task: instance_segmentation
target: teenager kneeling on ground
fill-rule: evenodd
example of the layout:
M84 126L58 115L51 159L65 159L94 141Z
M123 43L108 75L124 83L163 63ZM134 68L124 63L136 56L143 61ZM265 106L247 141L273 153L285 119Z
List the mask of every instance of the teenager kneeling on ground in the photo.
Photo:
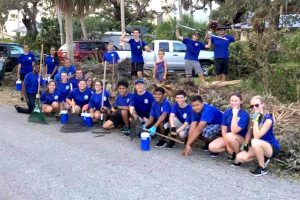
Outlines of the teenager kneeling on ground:
M113 108L112 107L113 112L110 119L106 121L103 125L103 128L108 129L118 128L119 126L123 125L121 132L124 132L125 137L130 135L129 118L129 107L130 99L132 94L128 92L128 82L124 80L120 80L117 84L118 95L115 101Z
M44 113L48 113L55 112L56 117L58 117L58 114L60 110L60 101L61 101L59 93L56 89L56 84L53 80L48 83L47 88L41 95L42 111Z
M169 101L165 98L165 90L161 87L156 87L153 93L155 101L152 105L149 120L142 127L146 128L150 127L149 131L151 136L155 135L157 129L161 134L168 135L168 124L169 114L171 109L171 105ZM167 142L162 138L156 143L155 147L162 147L166 146Z
M230 108L226 110L223 114L221 131L223 136L217 138L209 144L209 149L212 157L217 157L218 153L227 151L230 155L227 160L234 161L236 156L240 151L241 147L245 141L245 137L248 142L250 141L251 134L246 135L248 131L249 119L250 121L249 115L246 110L241 109L242 99L241 95L239 93L235 93L230 96ZM234 162L232 166L238 166L240 163Z
M130 100L129 109L130 113L135 119L140 118L143 124L144 123L147 121L150 115L151 108L152 104L154 101L153 95L149 92L146 90L144 80L142 79L137 79L135 82L135 86L136 92L133 94L132 95Z
M243 151L238 154L236 160L241 163L248 162L256 159L259 163L249 172L255 176L260 176L268 173L267 172L266 168L271 158L274 158L279 153L281 149L279 144L276 138L275 138L273 130L274 126L274 121L272 116L265 111L265 102L261 96L254 96L251 100L251 107L253 110L253 115L251 116L253 135L254 138L251 141L251 145L248 151Z
M83 111L88 109L88 105L92 92L86 86L86 82L83 80L82 79L79 83L79 87L75 89L74 89L69 93L67 99L66 97L66 101L68 104L68 109L72 108L70 107L75 107L75 112L76 114L80 114Z
M186 93L182 90L180 90L175 93L175 97L176 103L172 106L170 115L169 119L170 125L171 137L175 138L178 134L180 138L185 139L187 138L189 129L189 126L191 122L192 106L186 103ZM173 141L169 141L167 148L173 148L175 144L175 142Z
M205 143L204 150L208 150L208 146L209 142L213 140L215 138L220 134L220 129L222 121L222 113L215 107L211 105L204 103L201 97L201 96L198 95L196 96L191 97L191 102L193 110L191 120L191 125L189 130L188 139L184 150L183 151L183 155L187 156L191 154L192 152L191 144L198 138L200 134L204 140Z

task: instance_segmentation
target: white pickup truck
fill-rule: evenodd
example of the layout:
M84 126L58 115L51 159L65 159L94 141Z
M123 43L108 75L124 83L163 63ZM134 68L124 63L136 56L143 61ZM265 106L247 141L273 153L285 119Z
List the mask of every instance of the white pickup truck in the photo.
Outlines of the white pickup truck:
M153 69L154 64L157 58L157 56L159 49L164 49L165 53L165 60L167 61L168 65L168 70L175 71L184 71L185 67L184 56L186 51L186 47L181 41L173 40L153 40L149 45L151 52L145 52L144 50L143 54L145 65L144 64L145 69ZM208 70L210 65L213 64L214 54L212 51L201 50L199 54L199 61L201 65L204 70L204 74L208 76ZM128 58L131 58L131 54L129 50L125 51L120 50L122 51L117 51L119 55L121 60Z

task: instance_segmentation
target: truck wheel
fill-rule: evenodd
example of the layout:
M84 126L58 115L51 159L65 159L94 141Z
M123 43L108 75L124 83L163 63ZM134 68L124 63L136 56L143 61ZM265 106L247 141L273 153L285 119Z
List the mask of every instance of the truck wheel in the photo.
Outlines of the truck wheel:
M207 62L200 62L201 66L204 71L204 76L207 76L212 75L211 64L213 63Z

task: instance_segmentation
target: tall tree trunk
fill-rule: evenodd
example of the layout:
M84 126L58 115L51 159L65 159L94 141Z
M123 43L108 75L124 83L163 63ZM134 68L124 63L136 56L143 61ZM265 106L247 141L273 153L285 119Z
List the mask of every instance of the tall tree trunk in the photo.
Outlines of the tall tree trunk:
M56 6L56 12L59 26L60 34L60 42L62 46L64 43L64 36L63 27L63 23L62 19L63 19L61 8L60 10L59 6Z
M179 20L181 20L183 15L183 13L182 8L183 10L182 5L182 1L180 0L178 0L178 4L179 16Z
M83 39L86 40L88 39L88 37L85 24L84 20L85 16L83 15L79 17L80 22L83 35Z
M121 31L124 32L125 32L125 7L124 0L122 0L120 1L121 15Z
M73 43L73 29L72 12L72 8L68 8L70 9L66 9L64 15L65 13L65 26L66 38L67 54L68 58L70 58L73 62L74 58Z

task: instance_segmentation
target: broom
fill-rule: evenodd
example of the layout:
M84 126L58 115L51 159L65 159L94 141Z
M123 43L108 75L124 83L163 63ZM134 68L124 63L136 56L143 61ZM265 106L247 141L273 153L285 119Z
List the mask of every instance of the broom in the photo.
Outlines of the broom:
M46 121L45 117L42 111L40 97L40 92L41 74L41 68L43 64L43 57L44 59L43 52L43 43L41 46L40 63L39 68L38 89L35 102L35 107L31 114L30 115L28 119L28 122L31 122L43 124L49 124Z

